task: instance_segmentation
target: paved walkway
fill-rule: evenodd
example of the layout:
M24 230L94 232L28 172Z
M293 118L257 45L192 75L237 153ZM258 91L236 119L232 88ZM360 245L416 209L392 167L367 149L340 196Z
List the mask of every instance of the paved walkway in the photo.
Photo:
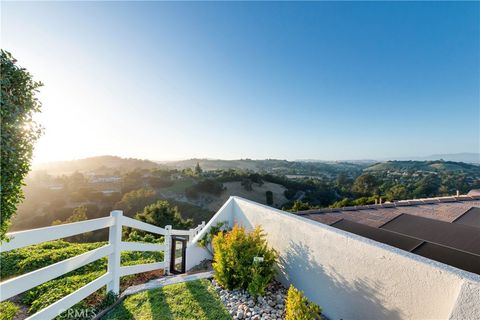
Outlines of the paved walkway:
M198 280L200 279L213 278L213 271L209 271L207 272L201 272L193 274L184 274L178 275L168 276L153 280L143 284L132 286L128 288L122 293L120 297L123 298L130 295L135 294L142 291L154 289L163 287L168 285L185 282Z

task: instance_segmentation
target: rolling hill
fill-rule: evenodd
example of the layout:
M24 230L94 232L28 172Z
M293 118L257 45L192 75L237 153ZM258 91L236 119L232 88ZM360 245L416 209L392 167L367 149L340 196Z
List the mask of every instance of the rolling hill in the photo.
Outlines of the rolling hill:
M461 162L443 161L388 161L374 164L364 169L367 172L390 171L418 171L441 172L458 172L471 173L476 175L480 175L480 166Z

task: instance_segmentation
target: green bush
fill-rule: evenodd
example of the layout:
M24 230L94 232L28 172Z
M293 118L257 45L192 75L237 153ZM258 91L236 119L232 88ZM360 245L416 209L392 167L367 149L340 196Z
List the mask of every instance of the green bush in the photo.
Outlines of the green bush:
M308 300L304 295L303 291L300 291L291 285L288 291L286 305L286 316L285 320L306 320L321 319L321 308L316 304Z
M12 320L18 312L20 310L18 306L13 303L9 301L5 301L0 303L0 311L1 309L0 316L0 320Z
M220 285L228 289L244 289L254 296L263 295L266 287L273 279L275 274L275 265L277 258L277 253L268 247L264 234L260 227L256 227L253 231L249 233L242 227L235 225L231 231L227 233L218 233L213 240L214 259L213 266L215 273L214 277ZM254 257L262 257L264 261L259 261Z

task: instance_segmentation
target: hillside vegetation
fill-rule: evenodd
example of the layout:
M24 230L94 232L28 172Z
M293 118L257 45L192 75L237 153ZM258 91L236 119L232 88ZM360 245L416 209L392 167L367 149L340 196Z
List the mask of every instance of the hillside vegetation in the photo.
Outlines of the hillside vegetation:
M75 212L82 210L84 220L108 216L111 210L123 210L125 215L132 217L143 212L144 208L161 200L167 201L171 207L176 207L181 218L185 220L191 219L192 226L208 220L230 196L234 195L279 208L295 211L315 207L336 207L369 204L379 200L387 201L456 194L457 190L463 194L480 186L480 166L460 162L442 161L391 161L376 163L335 163L274 160L206 160L196 159L160 164L150 161L112 157L96 157L67 163L70 169L79 169L72 173L59 175L46 170L32 172L24 189L26 198L17 211L11 230L19 230L46 226L79 217ZM84 240L91 241L106 240L106 232L100 232Z
M95 172L101 174L107 174L117 172L125 172L137 169L152 169L161 167L158 163L152 161L132 158L123 158L115 156L100 156L96 157L92 157L83 159L67 161L60 161L47 163L35 166L34 169L38 171L46 171L53 175L70 174L76 171L85 173L88 172Z
M447 171L456 172L461 172L467 174L471 173L477 175L480 167L477 165L469 164L461 162L441 161L388 161L381 163L377 163L366 168L365 169L366 172L384 171L390 171L405 172L414 171L437 172L449 172Z
M74 243L58 240L7 252L0 254L0 258L2 262L1 275L2 281L12 277L24 274L103 246L105 242L89 243ZM29 314L35 313L92 281L106 272L107 266L107 258L105 257L53 280L47 282L23 293L13 305L8 305L9 309L14 309L17 304L26 306ZM163 252L122 252L121 264L125 266L163 261ZM92 310L101 310L107 302L106 289L103 288L77 304L72 308L92 308ZM148 274L127 276L122 278L122 286L144 281L148 278L159 276L158 272Z

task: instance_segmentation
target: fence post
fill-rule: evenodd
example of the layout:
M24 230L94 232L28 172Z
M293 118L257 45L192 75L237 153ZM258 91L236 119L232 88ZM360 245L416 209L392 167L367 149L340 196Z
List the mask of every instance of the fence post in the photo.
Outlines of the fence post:
M172 226L168 225L164 227L166 231L164 241L165 246L164 257L164 265L165 263L164 270L164 274L169 276L170 272L171 252L171 244L172 246L171 239L171 234Z
M191 243L193 238L195 237L196 229L190 228L189 231L188 238L188 242Z
M110 216L114 219L114 223L109 229L109 244L113 246L113 253L108 256L108 272L112 274L112 280L107 285L107 293L111 291L115 294L119 295L120 283L120 265L121 251L122 229L122 223L121 219L124 213L120 210L115 210L110 213Z

